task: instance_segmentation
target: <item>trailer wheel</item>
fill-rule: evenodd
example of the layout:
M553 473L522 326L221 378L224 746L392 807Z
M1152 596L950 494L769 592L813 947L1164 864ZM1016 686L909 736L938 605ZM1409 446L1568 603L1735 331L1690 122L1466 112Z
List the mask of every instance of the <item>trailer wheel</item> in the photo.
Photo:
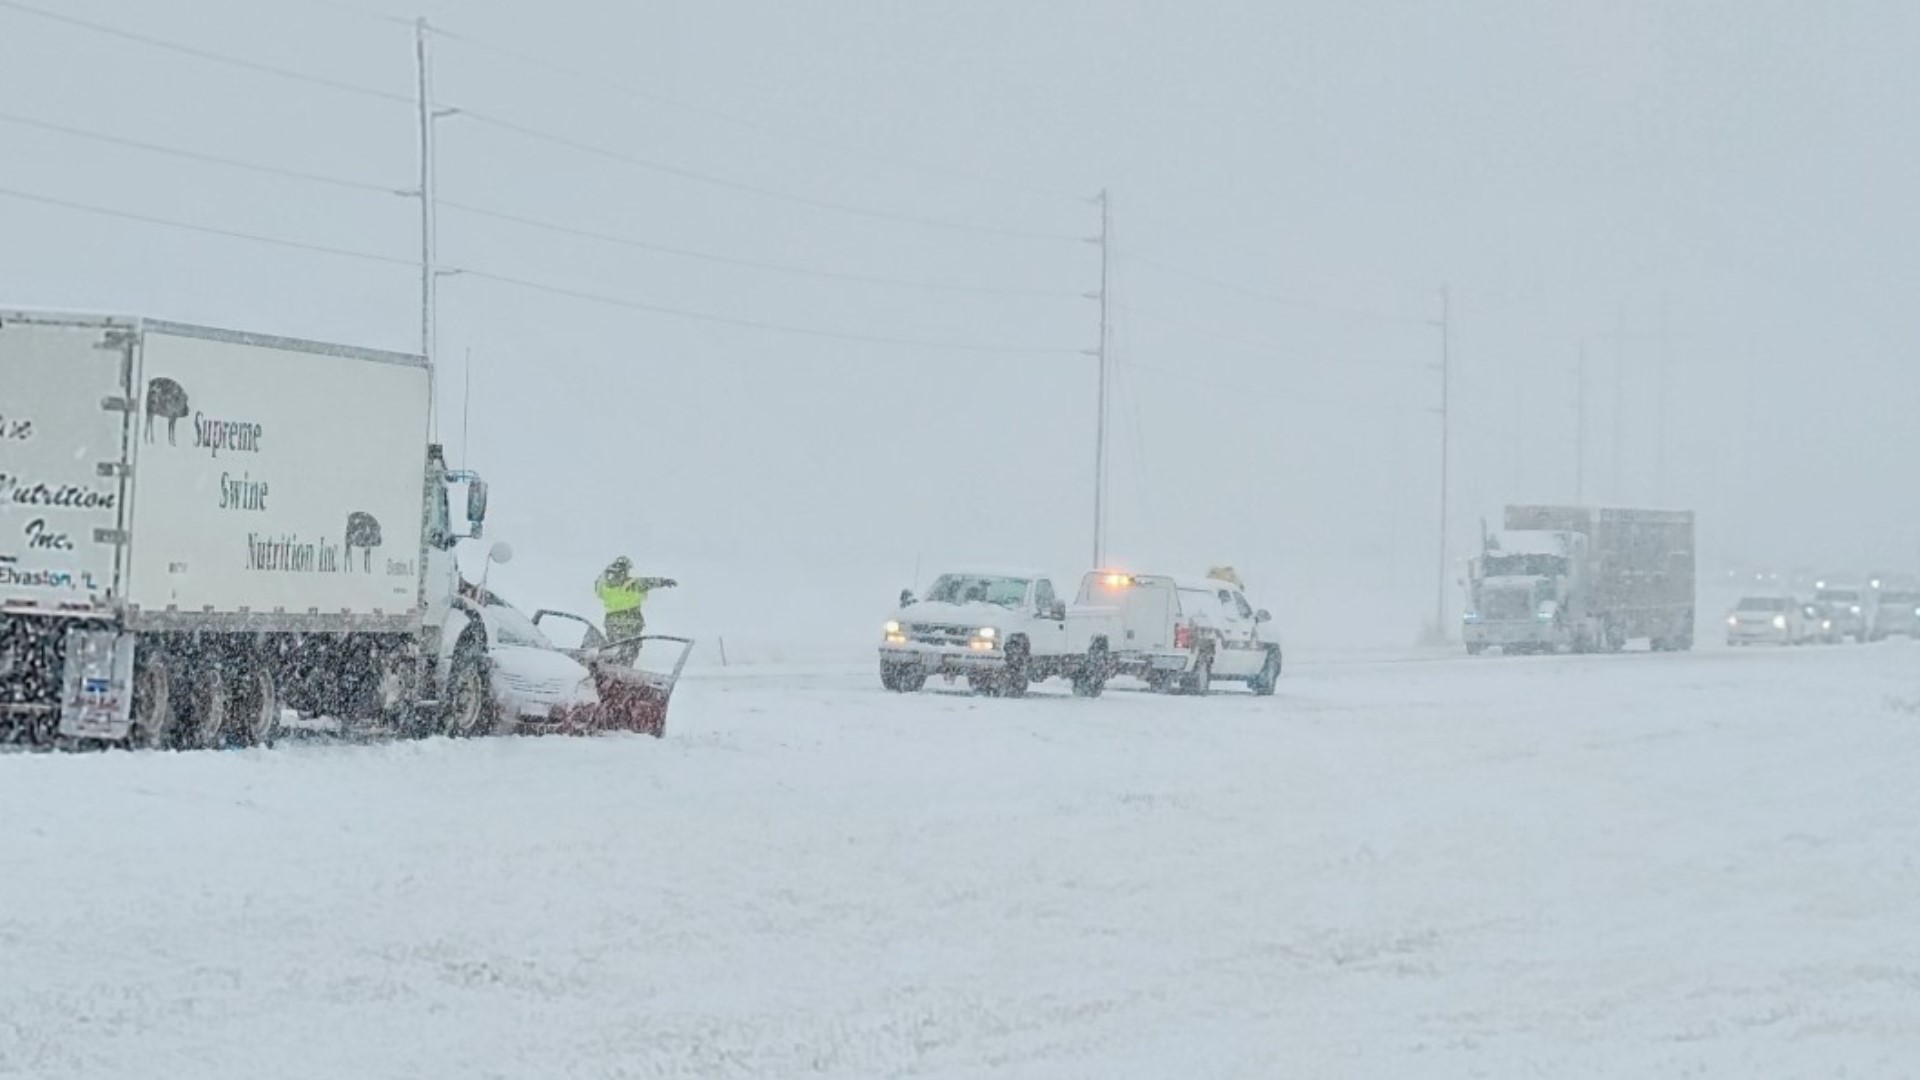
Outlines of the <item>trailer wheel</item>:
M231 687L218 661L201 664L189 680L184 737L188 745L203 749L216 749L225 746L228 737L231 700Z
M176 704L173 693L173 670L170 658L158 653L145 661L135 677L132 716L131 745L143 749L161 750L173 748L176 735Z
M231 710L240 736L245 745L271 747L280 733L279 701L275 676L262 659L257 658L234 682Z
M444 731L451 738L465 738L491 734L495 725L496 709L483 655L475 647L463 647L456 657L449 677L448 700Z

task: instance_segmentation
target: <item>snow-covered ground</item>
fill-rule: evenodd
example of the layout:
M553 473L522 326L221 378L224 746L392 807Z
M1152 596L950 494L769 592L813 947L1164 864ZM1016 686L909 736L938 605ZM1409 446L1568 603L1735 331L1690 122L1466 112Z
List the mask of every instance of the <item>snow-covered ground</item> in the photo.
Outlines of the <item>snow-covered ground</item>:
M1586 658L1331 657L1295 665L1275 698L1168 699L1116 691L1101 701L885 695L868 671L697 677L683 686L666 738L299 746L264 752L0 756L0 1076L235 1078L738 1076L938 1077L1901 1076L1920 1066L1920 711L1920 646Z

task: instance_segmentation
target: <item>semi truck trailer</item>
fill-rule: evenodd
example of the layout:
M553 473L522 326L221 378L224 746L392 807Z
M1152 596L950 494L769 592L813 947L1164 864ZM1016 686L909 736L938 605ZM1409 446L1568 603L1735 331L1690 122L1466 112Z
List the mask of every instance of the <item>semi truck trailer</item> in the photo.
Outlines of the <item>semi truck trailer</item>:
M1484 533L1481 555L1470 561L1463 635L1469 654L1497 646L1503 653L1620 651L1631 640L1646 640L1654 651L1691 649L1694 639L1695 611L1694 519L1692 512L1564 506L1508 506L1502 531Z

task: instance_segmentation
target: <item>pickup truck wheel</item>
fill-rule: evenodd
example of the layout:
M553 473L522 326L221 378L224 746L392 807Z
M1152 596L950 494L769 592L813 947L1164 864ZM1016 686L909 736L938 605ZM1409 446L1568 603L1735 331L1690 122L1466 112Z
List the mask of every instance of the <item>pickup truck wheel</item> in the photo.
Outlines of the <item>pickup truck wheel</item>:
M1005 649L1005 667L1001 674L1000 689L1004 697L1024 697L1030 684L1030 670L1031 664L1029 647L1023 639L1015 638L1008 643Z
M1195 696L1205 696L1210 693L1212 678L1213 654L1208 651L1201 654L1195 669L1185 680L1183 687L1185 693Z
M203 662L190 680L186 710L185 740L189 746L205 749L215 749L224 746L227 740L232 688L217 662Z
M1476 656L1480 655L1484 652L1486 647L1484 644L1476 642L1468 642L1465 646L1467 654L1471 656Z
M1107 648L1103 642L1096 642L1090 649L1081 667L1075 674L1072 681L1072 689L1075 696L1090 698L1096 698L1101 695L1108 677L1110 662Z
M1257 696L1271 696L1275 693L1282 666L1281 655L1278 648L1268 649L1266 660L1260 672L1248 683L1250 691Z
M135 676L131 741L135 747L154 750L171 749L177 736L176 719L176 703L173 692L174 680L172 661L162 653L147 659Z
M887 691L900 692L900 669L898 665L888 664L883 662L880 667L880 678L883 689Z
M465 738L490 734L494 726L496 708L484 660L478 648L461 649L455 659L449 679L444 733L451 738Z

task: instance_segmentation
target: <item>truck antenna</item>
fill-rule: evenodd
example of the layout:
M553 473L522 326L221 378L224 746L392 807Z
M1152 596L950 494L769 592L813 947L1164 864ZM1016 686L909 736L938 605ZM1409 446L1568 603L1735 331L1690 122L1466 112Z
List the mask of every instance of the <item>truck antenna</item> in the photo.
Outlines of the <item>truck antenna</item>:
M468 438L470 411L471 389L471 346L466 346L463 367L463 399L461 432L462 438L461 462L464 468L470 464L468 453Z

